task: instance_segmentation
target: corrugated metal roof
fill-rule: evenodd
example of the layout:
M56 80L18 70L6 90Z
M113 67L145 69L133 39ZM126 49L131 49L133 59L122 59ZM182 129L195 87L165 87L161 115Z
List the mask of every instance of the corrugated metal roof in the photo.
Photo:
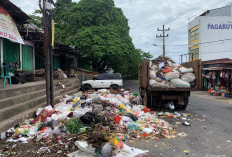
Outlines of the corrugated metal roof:
M207 61L203 61L202 63L203 67L205 65L221 64L232 64L232 60L228 58L225 58L223 59L211 60Z

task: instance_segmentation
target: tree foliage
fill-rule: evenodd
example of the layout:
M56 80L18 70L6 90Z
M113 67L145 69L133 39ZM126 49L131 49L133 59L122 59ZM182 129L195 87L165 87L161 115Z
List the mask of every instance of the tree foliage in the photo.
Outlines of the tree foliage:
M42 19L42 14L41 10L35 10L35 12L28 16L30 17L29 22L35 25L39 28L43 28Z
M56 0L56 12L54 16L55 24L55 37L56 41L67 44L75 46L75 49L79 51L78 63L84 67L90 67L97 71L102 71L105 67L112 68L117 72L134 77L136 77L138 72L138 65L143 59L153 57L148 53L146 53L139 49L135 49L130 36L129 33L128 19L124 16L122 10L116 7L113 0L82 0L77 3L70 0ZM38 20L33 16L34 23L36 24Z

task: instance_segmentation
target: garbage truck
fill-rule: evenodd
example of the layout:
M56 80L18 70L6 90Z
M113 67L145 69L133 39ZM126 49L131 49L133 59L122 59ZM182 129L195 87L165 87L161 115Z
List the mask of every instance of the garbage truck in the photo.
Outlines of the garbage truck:
M176 109L186 109L189 102L190 92L199 90L201 87L201 60L195 60L185 63L181 65L175 65L173 61L169 58L160 56L160 57L152 61L148 60L144 60L139 66L139 92L142 99L144 105L150 108L159 108L169 103L173 103ZM192 74L196 78L189 80L188 76L192 76ZM189 69L192 70L190 74L188 71ZM152 68L157 71L152 71ZM187 73L182 72L187 70ZM187 80L186 78L187 75Z

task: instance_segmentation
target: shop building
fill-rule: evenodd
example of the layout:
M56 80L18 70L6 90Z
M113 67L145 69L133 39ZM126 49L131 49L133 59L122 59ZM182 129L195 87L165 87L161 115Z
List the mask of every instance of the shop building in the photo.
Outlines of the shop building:
M14 67L15 65L15 69L18 69L29 72L34 72L35 68L34 53L34 43L28 40L23 40L23 39L20 34L19 29L20 28L22 28L29 18L30 17L26 14L19 8L9 1L7 0L0 0L0 55L0 63L2 68L4 62L5 63L11 63Z
M222 95L223 96L229 96L231 97L231 89L232 83L231 85L232 79L232 60L227 58L223 58L225 59L212 60L208 61L203 61L202 64L202 86L204 90L209 90L209 93L216 96Z
M39 74L40 78L35 78L37 70L39 70L39 73L45 69L45 59L43 49L44 39L44 35L43 30L32 24L28 22L30 17L14 4L8 0L0 0L0 72L1 76L5 75L6 70L5 65L10 65L10 72L14 73L16 77L27 77L28 74L30 78L28 81L31 81L44 79L44 75L40 75ZM54 70L61 69L68 72L71 67L77 67L77 62L78 52L71 46L61 43L55 42L53 52L53 66ZM2 81L0 76L0 85Z
M193 21L189 22L188 27L189 58L190 62L192 60L200 59L203 61L214 60L218 59L227 58L232 59L232 5L229 5L224 7L205 11L204 13L194 19Z

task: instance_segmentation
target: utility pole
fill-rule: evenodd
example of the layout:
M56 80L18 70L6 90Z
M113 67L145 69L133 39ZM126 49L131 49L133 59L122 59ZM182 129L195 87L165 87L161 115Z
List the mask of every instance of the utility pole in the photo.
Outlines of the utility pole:
M181 56L181 65L183 62L183 55L179 55Z
M165 30L165 26L163 24L163 29L159 29L158 27L157 31L162 31L163 32L163 36L162 34L158 35L155 36L158 37L162 37L163 39L163 56L165 56L165 37L168 37L168 33L166 36L165 33L166 31L170 31L170 28L166 29Z
M46 97L47 105L52 105L50 106L54 107L54 97L53 80L53 66L52 47L52 26L51 26L53 14L52 16L52 5L54 5L54 4L53 0L39 0L39 6L43 13L43 20L44 38L44 50L45 64L46 82Z

